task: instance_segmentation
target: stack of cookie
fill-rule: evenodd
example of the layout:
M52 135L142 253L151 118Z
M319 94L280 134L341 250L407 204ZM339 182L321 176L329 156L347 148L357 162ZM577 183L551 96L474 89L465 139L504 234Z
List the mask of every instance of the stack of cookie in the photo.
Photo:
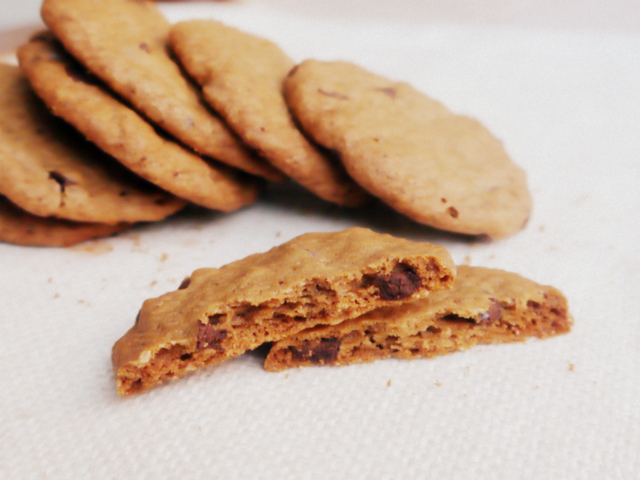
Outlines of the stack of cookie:
M553 287L543 286L511 273L475 267L455 267L448 252L442 247L396 238L361 228L353 228L341 232L305 234L263 254L256 254L217 269L198 269L177 290L144 302L133 327L114 345L112 356L119 395L129 395L148 389L169 379L176 379L193 370L225 361L268 342L273 343L265 362L266 370L277 371L296 366L319 365L346 365L390 357L407 358L429 357L464 349L480 343L513 342L532 336L543 338L568 332L571 325L564 296Z
M364 205L373 195L418 222L454 232L498 238L516 233L527 220L532 203L523 171L511 162L500 142L475 120L457 115L406 84L394 82L344 62L306 61L297 66L276 44L212 20L182 22L171 26L152 2L119 0L44 0L41 14L50 31L39 34L17 51L21 69L2 67L3 102L17 111L0 124L2 137L0 193L12 203L2 202L0 240L37 244L66 244L120 230L135 222L160 220L188 203L228 212L255 202L264 181L293 180L327 201L346 206ZM54 120L31 94L31 88L53 114L66 122ZM38 233L56 228L66 240L47 241L57 236Z

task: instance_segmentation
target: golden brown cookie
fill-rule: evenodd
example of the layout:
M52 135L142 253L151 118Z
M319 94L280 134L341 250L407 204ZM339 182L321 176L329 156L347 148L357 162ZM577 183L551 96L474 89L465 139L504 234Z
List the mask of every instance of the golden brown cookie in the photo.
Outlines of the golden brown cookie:
M275 343L267 356L264 367L270 371L278 371L293 367L316 365L344 365L367 362L390 357L410 359L435 356L466 349L478 344L502 343L520 341L532 336L544 338L569 332L571 325L566 299L556 288L541 285L513 273L487 268L460 266L453 288L449 290L436 292L425 299L400 305L381 308L337 325L312 328Z
M290 108L304 130L316 141L327 148L337 151L349 174L364 188L400 212L417 221L437 228L459 233L500 238L513 234L524 226L530 214L531 200L523 170L511 161L500 142L475 119L453 114L442 105L406 84L392 81L350 63L307 60L297 67L285 81L285 95Z
M39 216L47 217L52 216L76 221L115 224L122 222L154 221L162 219L184 207L185 202L163 191L134 175L94 146L87 142L76 132L51 115L32 91L25 77L18 67L0 64L0 174L0 192L22 209Z
M203 105L197 90L189 83L168 53L167 41L170 25L152 2L121 0L44 0L41 13L45 22L70 53L143 115L197 152L251 173L273 179L283 178L271 165L249 152L220 119Z
M135 112L112 96L96 78L86 73L85 69L68 55L50 33L42 33L35 36L17 51L20 64L35 91L54 113L69 122L89 140L137 174L167 191L189 201L208 208L225 211L231 211L254 202L259 192L259 183L247 175L221 165L213 165L180 145L159 135L155 129Z
M202 86L205 99L226 121L229 126L251 147L288 176L324 199L342 205L362 205L368 196L346 173L341 165L327 154L321 152L305 138L294 123L282 93L283 81L295 63L277 45L270 41L247 33L213 20L191 20L174 25L169 36L170 45L188 73Z
M108 236L130 228L131 224L123 223L112 225L92 223L74 222L61 219L39 217L25 212L9 202L4 196L0 195L0 241L25 246L56 247L67 247L91 239Z
M264 343L277 340L320 323L331 324L352 318L377 307L425 297L431 291L450 287L455 277L455 268L447 251L442 247L400 239L358 227L335 233L314 233L303 235L265 253L256 254L222 267L196 270L178 290L144 302L135 324L113 347L113 359L118 391L121 395L129 395L149 388L166 380L179 377L192 370L237 356Z

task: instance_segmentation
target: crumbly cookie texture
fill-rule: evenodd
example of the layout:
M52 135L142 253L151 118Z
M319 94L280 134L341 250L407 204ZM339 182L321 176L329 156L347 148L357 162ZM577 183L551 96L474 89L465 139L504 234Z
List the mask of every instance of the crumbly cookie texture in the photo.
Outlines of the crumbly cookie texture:
M342 165L310 143L295 125L285 101L282 91L284 80L295 63L273 42L212 20L193 20L179 23L173 26L169 36L169 42L176 55L187 71L202 88L205 99L226 121L242 140L288 176L324 199L342 205L362 205L369 197L346 173Z
M90 239L107 236L130 228L131 224L124 223L113 225L76 222L53 218L45 218L32 215L20 209L8 201L4 196L0 195L0 242L10 243L25 246L56 247L67 247Z
M88 139L132 171L165 190L193 203L209 208L224 211L231 211L255 202L261 187L255 178L222 165L214 165L169 139L164 138L145 120L134 111L117 99L93 76L65 52L49 31L36 35L18 50L18 59L33 88L53 113L65 119Z
M198 92L184 76L169 54L167 42L170 25L153 2L122 0L44 0L41 11L43 20L70 53L143 115L159 127L199 153L254 174L275 180L281 179L282 175L267 162L253 155L216 115L205 107Z
M337 325L312 328L274 343L265 361L265 368L270 371L280 371L289 368L316 365L331 365L340 366L392 357L408 359L437 356L469 348L473 345L522 341L531 336L543 338L566 333L571 329L571 322L565 297L556 288L541 285L518 275L500 270L477 267L459 266L453 289L435 292L426 299L400 305L381 308Z
M398 211L417 221L437 228L459 233L500 238L516 233L524 226L530 214L531 200L524 171L511 161L500 141L475 119L454 114L441 104L404 83L395 82L349 63L307 60L294 69L285 82L284 91L288 105L302 127L316 142L338 153L349 174L363 187Z
M84 139L75 131L50 114L31 89L26 78L17 66L0 65L0 164L0 192L23 210L38 216L63 218L74 221L112 224L160 220L184 207L186 202L163 191L136 176Z
M112 357L119 395L128 395L147 389L166 380L179 377L190 371L237 356L266 342L272 342L319 324L332 324L356 317L374 308L426 297L430 291L450 288L455 278L455 267L447 251L443 247L396 238L361 228L353 228L341 232L305 234L267 252L250 256L217 269L197 269L178 290L144 302L135 324L113 347Z

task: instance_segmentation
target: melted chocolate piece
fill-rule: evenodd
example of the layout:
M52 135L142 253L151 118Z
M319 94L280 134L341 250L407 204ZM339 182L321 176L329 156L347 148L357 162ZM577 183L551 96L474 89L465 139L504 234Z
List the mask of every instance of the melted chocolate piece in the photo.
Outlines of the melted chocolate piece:
M66 186L78 184L74 181L65 176L61 173L56 171L49 171L49 178L54 180L59 184L61 192L65 192Z
M341 343L336 337L332 337L328 338L323 338L311 348L310 345L311 341L305 340L300 349L293 346L289 347L295 360L302 361L308 360L315 364L322 364L326 365L334 363L338 355Z
M397 264L389 275L375 275L373 279L373 284L380 290L380 298L384 300L401 300L409 297L418 290L422 283L422 279L415 271L412 267L404 264Z
M214 329L212 325L199 322L199 327L197 341L197 349L212 348L223 352L224 348L219 345L228 335L228 330L222 330Z
M496 299L491 299L492 302L488 310L480 316L478 324L483 325L488 325L492 324L497 321L501 318L501 308L499 303Z
M385 88L381 88L375 89L385 94L390 97L390 98L395 99L396 95L396 91L394 88L390 87L383 87Z

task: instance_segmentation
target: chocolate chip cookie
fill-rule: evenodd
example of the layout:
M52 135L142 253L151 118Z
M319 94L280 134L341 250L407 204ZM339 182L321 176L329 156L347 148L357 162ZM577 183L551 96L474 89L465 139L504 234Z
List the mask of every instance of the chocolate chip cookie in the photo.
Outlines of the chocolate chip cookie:
M410 359L435 356L466 349L478 344L502 343L520 341L532 336L543 338L566 333L571 329L571 322L565 297L555 288L538 284L519 275L499 270L459 265L453 289L435 292L425 299L399 305L381 308L337 325L311 328L275 343L267 356L264 367L270 371L278 371L293 367L316 365L344 365L367 362L390 357Z
M149 388L166 380L179 377L192 370L237 356L264 343L278 340L319 324L334 324L360 315L374 308L426 297L431 291L450 288L455 278L455 268L447 251L442 247L392 237L361 228L353 228L341 232L305 234L267 252L253 255L222 267L196 270L178 290L144 302L135 324L113 347L113 359L118 391L121 395L129 395Z
M316 142L338 153L349 174L363 187L398 211L419 222L441 229L464 234L501 238L516 233L524 226L530 214L531 200L524 171L512 162L500 141L475 119L454 114L441 104L406 84L389 80L350 63L307 60L293 70L285 82L285 93L288 104L301 126Z
M169 37L171 46L188 73L202 86L205 99L226 120L228 124L246 143L288 176L322 198L341 205L362 205L368 196L346 173L340 163L335 161L328 152L322 152L305 138L294 123L282 93L283 81L295 63L275 43L212 20L194 20L179 23L173 26Z
M158 126L197 152L251 173L275 180L282 179L282 175L266 162L252 154L214 113L205 107L197 91L187 80L169 54L167 41L170 25L153 2L120 0L44 0L41 12L44 21L71 54L142 114Z
M0 242L12 243L16 245L50 247L67 247L94 238L107 236L130 228L131 224L123 223L112 225L91 223L75 222L60 219L39 217L25 212L9 202L6 198L0 195Z
M70 123L88 139L132 171L163 189L191 202L208 208L224 211L232 211L254 202L260 190L260 183L247 175L220 164L214 165L175 142L162 136L144 119L110 93L99 80L88 72L62 49L51 33L45 32L34 36L31 41L17 50L20 64L35 91L54 113Z
M160 220L184 207L186 202L163 191L136 176L84 139L74 130L50 114L31 89L27 80L18 67L0 64L0 176L0 193L23 210L38 216L63 218L74 221L113 224Z

